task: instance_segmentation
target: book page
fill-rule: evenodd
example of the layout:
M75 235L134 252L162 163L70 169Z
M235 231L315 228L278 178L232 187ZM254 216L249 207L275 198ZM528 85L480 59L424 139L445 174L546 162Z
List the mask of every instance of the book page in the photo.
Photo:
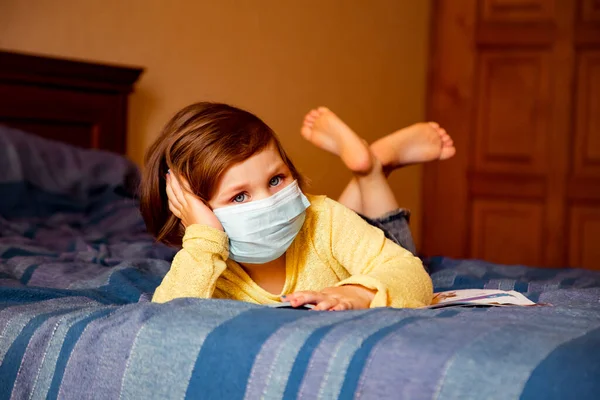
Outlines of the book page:
M508 305L519 306L531 306L536 304L520 293L515 291L508 291L488 289L465 289L463 290L457 290L435 293L431 305L427 308L436 308L453 305L483 305L504 306Z

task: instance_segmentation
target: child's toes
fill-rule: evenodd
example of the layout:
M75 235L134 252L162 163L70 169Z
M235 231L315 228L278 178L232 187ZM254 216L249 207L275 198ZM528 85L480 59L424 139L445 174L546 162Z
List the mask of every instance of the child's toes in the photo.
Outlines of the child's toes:
M439 132L440 138L443 142L447 142L447 141L451 140L451 138L449 134L443 129L442 128Z
M439 158L441 160L445 160L450 158L454 156L456 152L456 148L453 146L443 145L441 151Z
M308 118L303 121L303 126L313 127L311 126L313 126L315 121L312 119L308 119Z
M444 145L451 145L453 144L453 140L450 135L446 134L445 134L441 136L441 140Z
M318 111L314 110L311 110L304 118L304 124L310 124L312 127L312 124L316 121L319 116L319 115Z
M310 141L312 136L312 127L305 125L301 128L301 134L305 139Z

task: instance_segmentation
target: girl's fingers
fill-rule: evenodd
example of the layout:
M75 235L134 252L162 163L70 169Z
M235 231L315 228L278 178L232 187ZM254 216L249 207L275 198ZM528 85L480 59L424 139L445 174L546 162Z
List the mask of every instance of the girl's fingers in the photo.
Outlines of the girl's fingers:
M339 301L336 299L331 298L327 298L322 301L316 304L316 305L313 310L318 311L322 311L329 310L336 307L338 304L339 306Z
M331 310L334 311L340 311L349 310L353 309L352 305L348 302L344 301L340 301L340 303L332 308Z
M190 205L195 201L201 201L194 193L191 188L188 181L183 177L179 175L175 175L173 180L177 182L177 186L179 190L179 194L178 194L181 204L185 204Z
M289 301L293 307L297 307L306 304L316 304L325 299L325 295L321 293L312 291L303 291L301 292L296 292L285 297L284 301Z
M177 198L177 197L174 192L172 182L174 181L168 177L167 180L166 190L169 202L172 203L179 210L182 208L180 203Z
M184 194L180 184L178 176L174 172L170 172L168 175L170 180L171 187L175 197L180 204L184 204L185 200Z
M187 192L192 193L189 183L184 177L180 176L179 175L178 180L179 182L181 187L182 187L184 192Z
M186 197L189 205L190 201L199 200L199 198L195 195L190 186L188 181L184 178L180 176L179 179L181 181L180 183L183 189L183 193ZM193 199L195 200L189 200L191 199L189 198Z
M169 204L169 209L177 218L181 218L181 213L179 208L177 208L169 199L168 206Z

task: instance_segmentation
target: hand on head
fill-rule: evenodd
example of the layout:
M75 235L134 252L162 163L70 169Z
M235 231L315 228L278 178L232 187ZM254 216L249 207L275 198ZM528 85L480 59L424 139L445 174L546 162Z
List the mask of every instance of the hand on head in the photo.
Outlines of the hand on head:
M170 210L176 217L180 219L185 228L191 225L196 224L206 225L223 231L223 227L211 209L199 198L191 191L189 184L184 178L171 171L166 176L166 189Z

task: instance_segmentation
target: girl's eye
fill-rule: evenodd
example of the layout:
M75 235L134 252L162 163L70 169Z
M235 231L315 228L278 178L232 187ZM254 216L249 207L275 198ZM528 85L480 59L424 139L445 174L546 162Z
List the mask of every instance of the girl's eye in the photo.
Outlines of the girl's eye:
M282 181L282 177L280 176L276 176L270 179L272 180L269 181L269 185L273 187L278 186L281 182Z
M233 202L240 203L244 202L246 199L246 195L245 193L241 193L237 195L232 199Z

